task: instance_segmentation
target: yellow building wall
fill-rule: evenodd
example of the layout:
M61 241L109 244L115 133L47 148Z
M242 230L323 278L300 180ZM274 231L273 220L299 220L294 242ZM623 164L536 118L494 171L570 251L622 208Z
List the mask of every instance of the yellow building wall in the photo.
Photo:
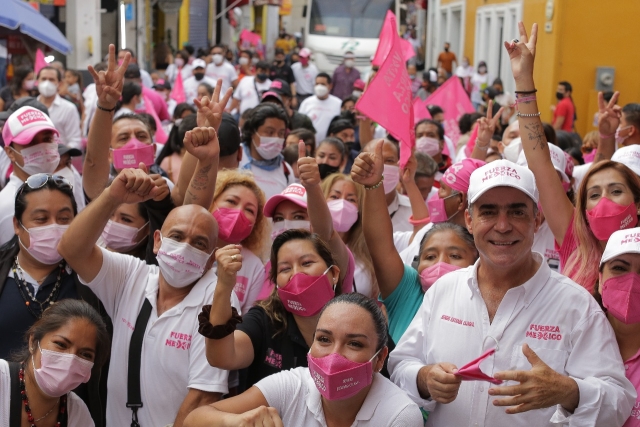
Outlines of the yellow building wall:
M595 89L596 68L602 66L615 67L615 78L614 89L621 91L619 104L624 105L630 102L640 102L640 80L637 76L640 69L640 56L637 52L637 45L640 40L640 24L636 21L640 13L640 0L628 0L607 1L599 0L554 0L554 13L551 22L551 32L545 32L547 0L522 0L522 18L529 34L534 21L539 25L536 61L534 77L538 91L538 103L543 121L551 123L552 115L550 107L556 103L555 93L558 81L568 80L573 86L573 97L577 110L576 130L581 136L594 129L592 124L594 114L597 110L597 93ZM464 54L475 64L474 52L475 42L476 10L480 7L494 4L511 3L504 0L466 0L465 11L465 43ZM457 0L440 0L442 5L459 2Z
M178 38L178 49L182 49L183 45L189 41L189 12L190 0L183 0L179 12Z

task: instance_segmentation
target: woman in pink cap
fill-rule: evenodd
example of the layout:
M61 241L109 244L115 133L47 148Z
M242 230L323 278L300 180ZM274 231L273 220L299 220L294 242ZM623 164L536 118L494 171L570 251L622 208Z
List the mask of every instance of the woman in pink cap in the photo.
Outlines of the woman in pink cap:
M625 375L640 394L640 228L615 231L609 238L600 262L598 286L594 292L595 299L599 301L609 320L614 331L621 355L625 365ZM640 427L640 398L633 407L632 414L622 427Z

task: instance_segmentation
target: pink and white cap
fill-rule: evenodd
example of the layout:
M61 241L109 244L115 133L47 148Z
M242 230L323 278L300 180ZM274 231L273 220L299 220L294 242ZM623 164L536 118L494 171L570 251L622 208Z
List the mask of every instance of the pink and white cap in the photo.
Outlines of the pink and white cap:
M309 58L311 55L311 50L305 47L300 50L299 55L300 57Z
M560 148L554 144L548 143L547 145L549 149L550 155L554 168L561 176L562 182L571 182L567 174L567 158L564 151ZM517 162L517 164L521 166L528 167L528 163L525 156L524 150L520 152Z
M618 256L624 254L640 254L640 227L635 228L619 230L613 233L608 240L607 244L601 259L600 264L601 265Z
M284 189L281 194L273 196L267 201L264 207L264 215L267 217L273 217L274 211L281 202L286 201L290 201L307 210L307 193L305 187L300 184L293 183Z
M10 115L3 128L2 134L5 145L8 145L13 142L19 145L28 145L39 132L51 130L59 137L59 133L48 115L41 111L32 107L26 106L20 108Z
M455 190L463 193L467 193L469 189L471 174L478 168L486 164L487 163L481 160L467 158L450 166L446 171L442 177L441 182L444 182L448 186Z
M515 188L521 191L531 198L537 205L538 201L538 192L533 173L527 168L516 164L507 160L496 160L477 169L471 174L468 195L469 204L475 203L479 197L489 190L498 187L510 187Z
M640 176L640 145L630 145L628 146L622 147L615 151L611 159L612 160L623 164L633 171L635 174Z

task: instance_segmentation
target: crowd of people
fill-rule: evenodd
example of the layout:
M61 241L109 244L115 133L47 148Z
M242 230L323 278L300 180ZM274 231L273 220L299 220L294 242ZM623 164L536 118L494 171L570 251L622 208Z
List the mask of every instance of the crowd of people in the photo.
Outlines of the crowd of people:
M401 168L400 143L355 107L377 69L361 77L350 51L332 75L317 70L310 49L298 49L290 36L282 34L271 64L256 50L215 46L208 51L180 50L164 73L140 69L132 51L110 48L106 61L88 69L94 82L83 87L80 74L55 63L38 70L18 69L8 87L1 89L0 230L0 426L186 426L552 426L640 426L640 158L640 103L618 106L619 93L598 95L597 129L581 138L574 132L575 110L568 81L559 83L553 124L542 123L533 76L538 29L535 23L529 36L520 22L518 39L503 43L515 80L515 94L505 93L500 79L492 80L483 61L475 72L466 58L459 64L447 44L435 67L418 76L415 61L406 63L415 97L426 97L448 78L460 78L478 112L460 117L458 142L445 135L443 108L429 104L430 118L415 123L415 147ZM185 102L175 100L175 85L183 86Z

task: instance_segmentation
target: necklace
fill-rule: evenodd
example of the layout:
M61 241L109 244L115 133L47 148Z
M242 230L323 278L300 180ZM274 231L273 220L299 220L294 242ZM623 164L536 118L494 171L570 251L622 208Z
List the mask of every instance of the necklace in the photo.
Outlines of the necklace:
M17 255L14 261L13 270L14 278L18 286L19 291L25 302L25 304L30 313L36 318L40 318L42 312L55 301L60 290L62 273L64 269L62 263L59 264L60 267L56 281L48 297L42 302L37 299L31 292L26 281L24 279L24 272L19 263ZM37 313L31 306L31 302L37 303L40 307L40 313Z
M30 427L37 427L34 423L43 419L50 414L55 407L55 405L42 417L36 420L33 416L29 405L29 401L26 392L26 387L24 379L25 367L24 363L22 363L19 373L19 385L21 397L29 423L30 423ZM54 427L60 427L63 418L66 412L66 406L67 396L65 395L60 398L60 406L57 421Z

